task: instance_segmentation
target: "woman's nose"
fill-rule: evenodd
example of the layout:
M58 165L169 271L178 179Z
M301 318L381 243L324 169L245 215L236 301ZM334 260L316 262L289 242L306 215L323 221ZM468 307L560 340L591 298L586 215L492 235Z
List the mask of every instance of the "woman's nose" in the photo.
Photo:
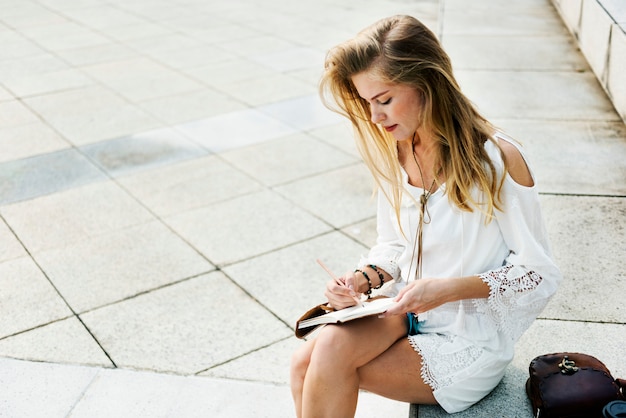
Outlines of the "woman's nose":
M371 121L376 124L380 123L381 122L385 119L385 116L383 112L378 111L373 108L371 110Z

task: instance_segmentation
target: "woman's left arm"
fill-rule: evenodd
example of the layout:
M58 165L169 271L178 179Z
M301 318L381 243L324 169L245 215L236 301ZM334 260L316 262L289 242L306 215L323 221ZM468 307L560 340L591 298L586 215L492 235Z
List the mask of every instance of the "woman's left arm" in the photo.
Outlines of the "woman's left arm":
M516 339L532 322L545 306L556 289L561 278L560 273L552 258L542 217L538 197L533 178L520 151L514 145L501 140L509 171L502 192L504 212L496 212L496 220L510 252L503 265L499 268L473 276L458 278L423 279L411 283L400 292L396 299L400 303L388 311L389 315L410 311L416 313L425 312L445 303L466 299L472 299L477 309L493 320L497 327Z
M478 275L481 280L489 287L488 297L473 299L477 309L493 320L497 328L503 331L515 340L525 331L545 307L556 290L561 279L561 274L552 257L547 233L541 212L538 192L531 172L520 150L512 143L506 140L499 140L507 164L508 172L502 189L503 211L495 211L496 220L510 253L501 267Z

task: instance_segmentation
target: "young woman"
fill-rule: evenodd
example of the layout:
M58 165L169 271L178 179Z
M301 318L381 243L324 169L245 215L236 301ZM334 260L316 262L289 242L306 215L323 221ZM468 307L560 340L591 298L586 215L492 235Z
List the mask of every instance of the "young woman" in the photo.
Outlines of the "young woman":
M398 302L381 317L372 317L322 328L316 338L306 342L292 357L291 386L298 417L354 417L359 388L397 400L425 404L439 404L449 413L464 410L488 394L500 381L514 354L514 343L545 306L562 277L552 259L533 176L518 144L498 131L482 117L458 88L449 59L432 32L412 16L395 16L381 20L328 53L320 91L327 106L346 116L352 122L360 151L378 186L377 243L355 271L327 284L325 294L330 305L338 310L355 304L354 294L380 295L394 298Z

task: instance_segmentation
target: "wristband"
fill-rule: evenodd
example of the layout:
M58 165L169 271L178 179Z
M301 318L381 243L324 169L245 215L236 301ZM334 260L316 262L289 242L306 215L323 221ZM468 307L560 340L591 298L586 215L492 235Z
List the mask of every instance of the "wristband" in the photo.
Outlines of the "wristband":
M368 267L372 268L378 275L378 276L380 280L380 284L377 286L373 288L376 289L376 290L382 288L382 287L384 284L384 277L382 273L378 270L377 266L373 265L374 264L369 264Z
M363 271L359 269L357 269L353 272L357 273L361 273L364 276L368 283L368 290L365 292L364 292L367 296L368 300L369 299L371 298L372 284L371 280L367 274Z

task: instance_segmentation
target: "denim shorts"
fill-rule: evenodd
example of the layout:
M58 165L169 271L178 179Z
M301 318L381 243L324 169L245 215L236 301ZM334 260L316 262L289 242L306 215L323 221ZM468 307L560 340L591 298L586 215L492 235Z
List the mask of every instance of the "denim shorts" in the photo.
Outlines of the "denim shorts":
M415 335L419 333L418 328L419 328L418 317L417 315L411 312L407 312L408 326L408 336L410 336Z

